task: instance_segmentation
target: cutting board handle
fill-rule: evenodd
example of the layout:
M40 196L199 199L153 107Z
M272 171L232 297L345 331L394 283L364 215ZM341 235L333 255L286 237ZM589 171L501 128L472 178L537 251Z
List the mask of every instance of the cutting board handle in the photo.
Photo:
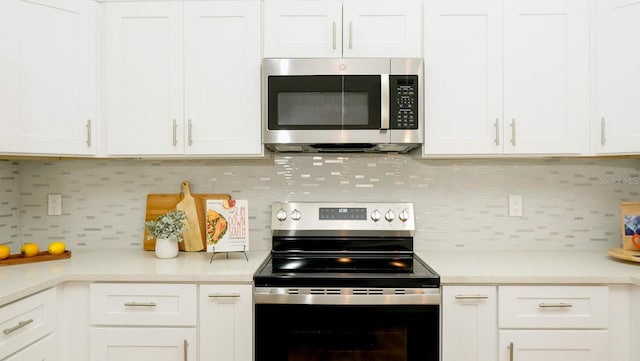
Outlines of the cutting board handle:
M190 187L189 181L183 181L181 184L181 188L182 192L185 196L191 196Z

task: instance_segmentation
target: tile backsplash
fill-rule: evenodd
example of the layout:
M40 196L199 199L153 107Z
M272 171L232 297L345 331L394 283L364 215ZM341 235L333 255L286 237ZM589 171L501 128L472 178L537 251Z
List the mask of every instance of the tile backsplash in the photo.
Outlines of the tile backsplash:
M45 244L54 239L64 240L73 249L93 249L116 248L142 249L144 217L147 193L179 193L182 180L190 180L192 193L230 193L234 198L249 200L251 249L268 249L270 245L270 204L274 201L414 201L417 220L416 249L513 249L536 250L605 249L620 245L619 201L640 201L640 160L611 158L539 159L425 160L403 155L274 155L270 158L255 160L27 160L18 162L0 161L1 189L0 233L3 242L32 241ZM523 195L524 217L508 217L508 195ZM62 193L62 216L47 216L47 194Z

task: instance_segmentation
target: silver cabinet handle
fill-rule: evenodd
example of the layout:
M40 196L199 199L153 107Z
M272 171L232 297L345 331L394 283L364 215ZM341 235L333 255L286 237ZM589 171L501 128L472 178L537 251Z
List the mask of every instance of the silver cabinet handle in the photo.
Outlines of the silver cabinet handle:
M349 49L352 49L353 47L353 24L350 20L349 25Z
M561 302L559 303L544 303L544 302L537 305L541 308L571 308L573 304Z
M606 126L606 122L604 117L602 117L601 120L601 145L603 145L604 146L606 142L605 134Z
M335 50L337 46L337 38L336 23L334 20L333 23L332 27L333 33L333 49Z
M177 124L176 119L173 119L173 146L176 146L177 144Z
M87 122L86 126L87 130L87 139L86 143L88 147L91 147L92 143L91 120L92 119L88 119Z
M500 145L500 141L499 138L500 134L499 127L499 120L497 117L494 124L495 132L495 137L494 141L497 146Z
M239 298L240 296L240 294L236 293L217 293L213 294L209 294L208 297L211 298Z
M184 361L188 361L188 351L187 353L188 345L189 345L187 340L185 339L183 343Z
M489 297L486 295L479 294L473 295L457 294L459 295L455 295L455 299L486 299Z
M514 360L514 343L512 342L510 342L509 347L509 360L512 361Z
M132 307L156 307L157 305L156 303L152 301L150 302L137 302L133 301L135 302L127 302L123 305L125 306Z
M9 328L3 330L3 333L7 335L8 335L30 324L35 320L32 319L31 319L24 321L20 321L16 326Z
M191 146L192 146L193 142L192 131L192 121L190 118L188 121L188 145Z
M511 124L512 133L511 140L512 145L515 146L516 144L516 120L517 119L513 118Z

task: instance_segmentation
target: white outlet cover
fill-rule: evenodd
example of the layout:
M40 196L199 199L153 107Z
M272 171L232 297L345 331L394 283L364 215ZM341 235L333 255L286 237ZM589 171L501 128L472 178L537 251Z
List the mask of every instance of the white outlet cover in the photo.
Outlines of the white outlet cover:
M514 217L519 217L523 216L523 197L520 195L510 195L509 198L509 216Z
M48 196L47 213L50 216L60 216L62 213L62 195L60 194L49 194Z

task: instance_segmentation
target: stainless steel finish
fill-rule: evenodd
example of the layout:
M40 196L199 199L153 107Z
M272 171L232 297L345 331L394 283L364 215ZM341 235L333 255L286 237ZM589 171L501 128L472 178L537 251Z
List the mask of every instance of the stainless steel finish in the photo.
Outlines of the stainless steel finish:
M288 232L294 232L299 235L304 235L306 230L311 233L321 231L323 235L339 235L348 232L364 236L386 234L413 236L415 232L415 219L411 216L405 221L396 220L394 215L405 210L409 216L414 214L413 202L364 202L360 203L342 202L273 202L272 207L272 216L271 228L274 235L288 235ZM319 208L365 208L367 219L355 221L351 220L319 220ZM379 222L374 219L382 215L380 209L385 210L385 218L390 210L393 215L393 220L386 222ZM300 219L296 221L291 219L294 211L300 212ZM283 219L283 213L290 216Z
M336 35L337 37L336 30L336 23L334 20L332 25L333 37L333 49L335 50L337 46Z
M512 361L514 360L514 343L512 342L510 342L509 347L509 360Z
M424 104L423 63L421 58L343 58L306 59L302 58L290 59L269 58L263 59L262 68L262 118L263 140L268 149L283 152L311 152L324 151L310 146L314 144L350 144L357 143L374 144L374 148L362 150L369 152L407 152L421 145L424 137ZM305 75L373 75L371 74L418 75L418 129L392 129L385 131L377 129L325 130L272 130L268 128L268 76ZM389 109L383 110L384 117L388 117Z
M349 25L349 49L352 49L353 47L353 24L350 20Z
M176 119L173 119L173 127L172 131L173 139L173 143L172 143L174 147L177 145L177 124Z
M294 209L291 213L291 219L295 221L296 221L300 220L301 216L301 212L296 209Z
M410 218L410 214L407 209L403 209L399 214L398 216L399 218L402 222L406 222Z
M91 119L88 119L87 122L86 126L87 130L87 139L86 143L88 147L91 147L92 145L92 130Z
M499 139L500 135L499 126L499 120L497 117L494 124L495 132L495 136L494 141L497 146L500 145L500 141Z
M381 123L380 128L382 131L386 131L389 129L390 121L389 114L390 110L389 95L389 74L381 74L381 119Z
M541 308L571 308L573 305L569 303L560 302L558 303L544 303L544 302L537 305Z
M385 220L389 221L387 222L392 222L395 218L395 214L392 210L388 210L385 214Z
M516 144L516 120L517 119L513 118L511 124L512 133L511 136L511 142L514 147Z
M370 219L371 218L374 222L378 222L382 217L382 216L381 212L377 209L376 209L372 211Z
M127 302L123 305L129 307L154 307L158 305L154 302L153 301L149 302L137 302L133 301L135 302Z
M601 120L601 145L603 145L604 146L606 142L605 134L606 128L606 122L604 117L602 117Z
M455 295L455 299L464 300L486 299L489 297L486 295L478 294L474 295L468 294L457 294L459 295Z
M183 345L183 351L184 361L188 361L188 351L187 353L188 347L188 341L185 339L184 338Z
M256 304L296 304L319 305L431 305L441 305L441 293L439 288L306 288L284 288L256 287L254 294L254 300Z
M236 293L217 293L213 294L209 294L208 297L211 298L239 298L240 296L240 294Z
M29 320L17 322L19 323L17 325L10 328L4 329L3 328L3 333L6 335L8 335L30 324L34 321L33 319L29 319Z
M190 118L188 121L188 145L191 146L192 146L193 142L192 131L192 121Z

